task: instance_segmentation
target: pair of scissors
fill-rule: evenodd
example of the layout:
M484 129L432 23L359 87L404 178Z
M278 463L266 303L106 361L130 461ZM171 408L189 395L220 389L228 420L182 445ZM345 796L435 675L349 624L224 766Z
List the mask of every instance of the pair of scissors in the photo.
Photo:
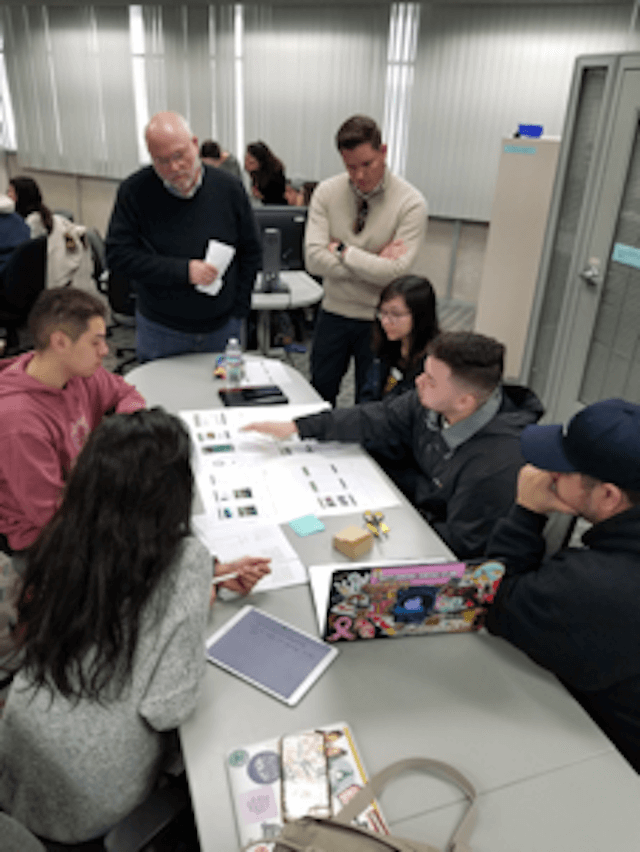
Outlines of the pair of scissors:
M386 537L391 529L388 526L384 521L384 514L380 511L374 511L366 510L363 515L366 525L370 532L378 538L382 532Z

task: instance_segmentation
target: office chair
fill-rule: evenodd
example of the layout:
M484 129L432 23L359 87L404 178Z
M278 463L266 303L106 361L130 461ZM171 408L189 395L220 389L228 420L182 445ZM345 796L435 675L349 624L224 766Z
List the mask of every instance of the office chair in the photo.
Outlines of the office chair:
M105 281L106 293L111 309L114 327L135 327L135 293L131 281L120 273L108 270ZM136 361L136 352L134 347L125 347L116 348L116 355L118 359L124 358L125 360L119 362L114 370L115 373L122 374L124 368Z
M92 275L97 287L100 292L106 293L106 280L107 272L105 243L101 235L97 229L93 228L87 228L85 233L91 252L93 264L93 270Z
M42 236L18 245L11 255L0 277L0 327L6 328L7 332L6 354L15 354L19 349L19 337L18 330L25 325L28 315L40 292L44 289L46 280L47 236Z

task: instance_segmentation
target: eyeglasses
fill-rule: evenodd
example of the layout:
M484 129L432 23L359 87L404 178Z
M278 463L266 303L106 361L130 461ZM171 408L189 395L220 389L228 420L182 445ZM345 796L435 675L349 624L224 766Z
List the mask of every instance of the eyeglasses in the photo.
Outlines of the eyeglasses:
M368 200L364 199L359 199L356 219L353 226L353 230L355 234L359 234L364 228L369 210Z
M179 163L183 161L187 155L187 149L182 149L175 152L167 157L153 157L153 162L158 166L168 166L174 163Z
M401 312L403 313L395 312L390 312L378 310L375 315L377 319L381 322L385 320L393 323L398 322L403 318L411 315L411 311Z

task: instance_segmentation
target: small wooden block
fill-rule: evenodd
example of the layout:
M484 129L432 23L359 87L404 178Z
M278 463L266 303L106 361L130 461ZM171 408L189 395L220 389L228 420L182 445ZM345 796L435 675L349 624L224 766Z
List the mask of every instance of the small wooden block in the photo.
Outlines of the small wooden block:
M333 540L333 546L346 556L352 559L357 559L370 551L373 545L373 536L368 530L352 525L335 534Z

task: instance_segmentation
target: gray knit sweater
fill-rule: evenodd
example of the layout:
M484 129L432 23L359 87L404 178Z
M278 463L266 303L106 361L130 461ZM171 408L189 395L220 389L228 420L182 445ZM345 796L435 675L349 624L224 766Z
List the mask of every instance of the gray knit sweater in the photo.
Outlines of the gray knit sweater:
M100 704L84 699L75 704L42 688L34 692L24 674L17 675L12 686L0 727L0 809L7 811L39 836L62 842L80 842L104 833L142 801L154 786L173 737L169 734L194 710L205 665L204 634L209 604L212 563L210 555L194 537L185 540L176 559L145 608L134 663L131 683L120 698ZM160 618L158 603L169 599Z

